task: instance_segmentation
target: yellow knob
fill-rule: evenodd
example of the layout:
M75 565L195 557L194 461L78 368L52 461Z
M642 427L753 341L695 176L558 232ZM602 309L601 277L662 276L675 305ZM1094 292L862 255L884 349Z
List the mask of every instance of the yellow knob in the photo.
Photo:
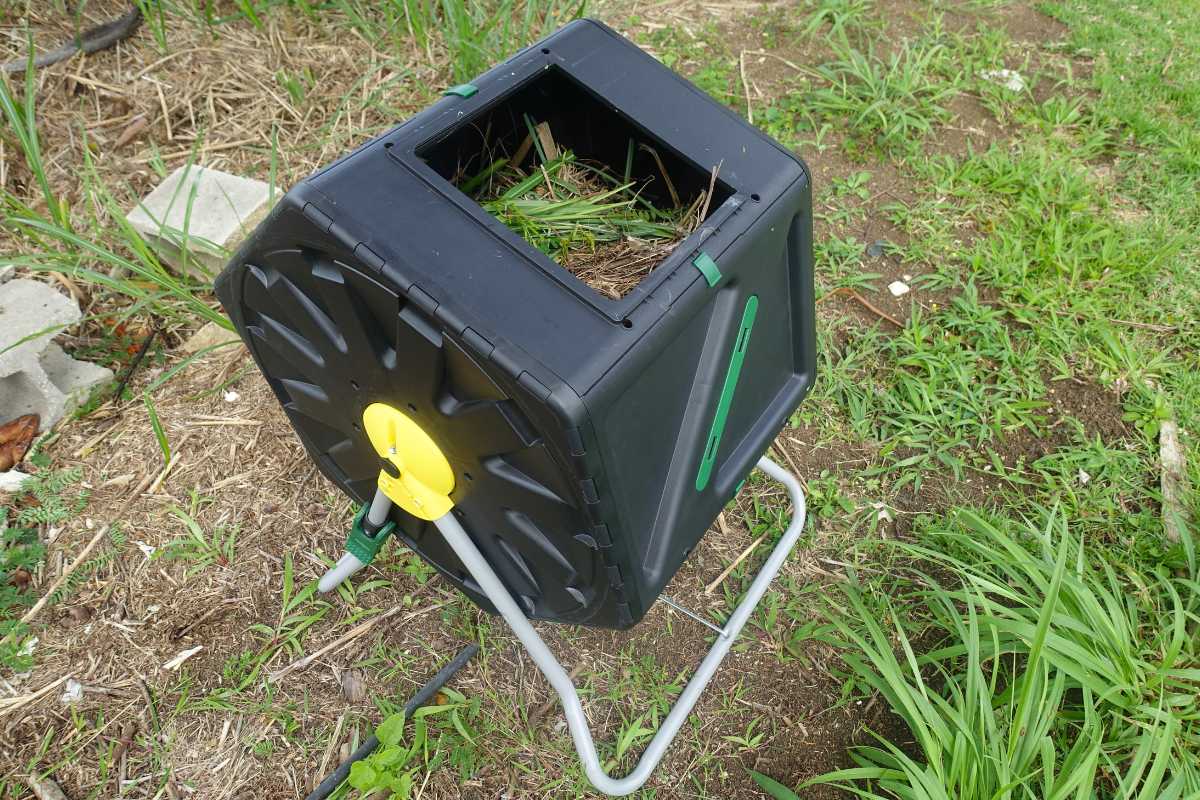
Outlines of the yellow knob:
M381 470L378 480L380 489L396 504L412 515L422 519L432 521L448 513L454 505L449 496L455 487L454 473L444 455L432 438L411 418L393 407L382 403L374 403L363 412L363 427L377 454L395 467L400 477L394 477L385 470Z

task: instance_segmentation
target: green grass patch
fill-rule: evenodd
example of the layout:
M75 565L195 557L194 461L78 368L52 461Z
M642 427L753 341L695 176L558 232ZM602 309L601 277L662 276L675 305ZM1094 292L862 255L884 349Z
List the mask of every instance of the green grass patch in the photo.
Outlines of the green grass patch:
M877 692L912 732L916 752L884 739L851 751L857 766L823 775L805 784L834 783L867 798L1135 798L1186 798L1200 793L1200 773L1194 761L1200 727L1193 700L1200 675L1196 637L1200 599L1194 550L1190 541L1156 561L1141 561L1137 571L1119 571L1087 548L1058 511L1046 511L1041 524L1016 523L962 512L945 524L931 520L916 543L893 546L903 562L924 566L898 582L893 576L870 588L853 576L844 588L844 602L833 601L831 624L821 637L841 650L851 697ZM791 789L761 776L760 783L774 798L796 798ZM913 633L934 646L922 653Z

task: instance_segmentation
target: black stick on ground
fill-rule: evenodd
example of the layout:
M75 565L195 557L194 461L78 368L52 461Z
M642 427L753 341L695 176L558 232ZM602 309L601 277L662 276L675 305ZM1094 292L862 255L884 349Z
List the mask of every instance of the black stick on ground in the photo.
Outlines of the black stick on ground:
M132 35L142 22L142 13L140 7L136 6L127 13L116 19L85 31L74 40L50 51L45 52L35 57L32 61L33 68L43 68L67 59L79 52L90 54L110 47ZM4 63L0 68L6 74L21 74L31 65L27 57Z
M457 672L478 652L479 648L475 643L466 647L444 666L409 700L404 709L405 719L410 718L417 709L426 704L448 681ZM318 785L314 791L307 796L305 800L325 800L347 778L354 763L367 757L378 747L379 741L375 735L371 735L352 755Z
M113 396L119 402L123 391L127 386L134 373L138 368L159 332L156 326L144 339L136 352L129 365L118 382L115 390Z

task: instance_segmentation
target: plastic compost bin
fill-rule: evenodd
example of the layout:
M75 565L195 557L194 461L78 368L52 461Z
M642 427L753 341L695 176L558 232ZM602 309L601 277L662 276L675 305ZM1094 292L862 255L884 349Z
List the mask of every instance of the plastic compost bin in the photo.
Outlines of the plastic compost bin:
M532 618L625 629L643 616L749 473L814 382L815 356L810 175L803 161L604 25L581 19L466 84L453 88L426 110L296 185L251 236L217 280L217 293L306 448L324 475L360 504L372 498L381 463L360 427L363 409L384 401L409 414L443 449L455 473L454 512L525 612ZM627 295L615 301L592 289L502 224L450 182L457 170L483 165L484 149L499 142L511 152L527 134L525 116L548 121L558 143L583 158L625 171L631 141L650 145L663 163L639 146L630 165L634 178L653 178L664 168L681 196L703 192L720 165L708 217ZM393 508L397 536L480 605L493 611L433 525ZM664 204L665 180L648 180L645 197Z

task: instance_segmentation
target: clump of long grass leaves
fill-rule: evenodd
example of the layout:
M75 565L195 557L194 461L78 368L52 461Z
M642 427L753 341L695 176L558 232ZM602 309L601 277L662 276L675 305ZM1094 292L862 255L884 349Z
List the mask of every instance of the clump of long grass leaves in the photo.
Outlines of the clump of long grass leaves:
M844 588L846 606L837 608L824 639L838 648L854 685L879 694L913 734L915 749L876 736L877 744L853 749L855 767L824 774L804 784L833 783L860 797L923 800L1044 800L1102 798L1179 800L1200 797L1200 588L1191 540L1177 547L1175 561L1121 568L1070 533L1061 515L1049 511L1044 526L1036 527L960 512L953 527L926 532L916 544L897 544L905 558L927 566L928 572L955 576L950 584L919 571L918 588L909 598L924 618L921 640L942 639L932 651L918 653L912 641L912 610L900 610L888 594L867 592L854 574ZM764 775L753 775L775 798L796 798L795 793Z
M74 213L65 199L56 194L47 175L37 130L36 113L35 69L28 69L22 97L17 97L4 79L0 79L0 111L4 124L13 134L40 196L35 200L24 199L5 187L0 187L0 213L10 234L25 241L25 252L0 256L0 266L11 265L36 273L59 272L130 301L123 315L145 311L166 319L193 316L233 329L231 322L202 295L207 288L170 272L141 235L130 225L116 199L98 175L86 140L82 147L83 167L79 174L85 201Z
M640 181L614 175L603 165L580 159L570 150L559 152L555 146L548 154L530 122L529 142L536 152L536 162L526 170L520 165L530 144L518 148L517 157L498 157L473 176L458 180L458 187L508 227L593 288L613 298L621 298L667 256L702 221L711 191L695 198L687 207L677 202L671 208L660 208L645 197L645 189L653 178ZM660 180L668 185L671 198L678 199L668 175L663 173Z

